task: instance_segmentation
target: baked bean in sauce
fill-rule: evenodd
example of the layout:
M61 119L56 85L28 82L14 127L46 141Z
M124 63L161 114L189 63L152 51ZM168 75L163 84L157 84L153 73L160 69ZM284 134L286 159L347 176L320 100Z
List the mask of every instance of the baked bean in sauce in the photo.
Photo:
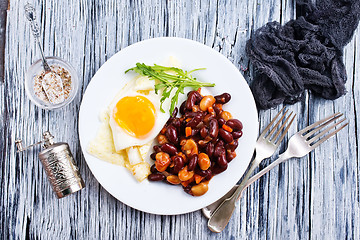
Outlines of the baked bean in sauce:
M181 104L180 109L176 108L167 122L158 138L159 145L154 146L154 152L149 156L156 162L151 168L151 174L147 177L151 181L164 181L173 185L177 185L181 184L185 192L194 196L200 196L204 194L208 191L208 184L212 177L224 171L228 168L229 164L236 156L235 150L239 145L238 139L242 137L243 131L243 125L241 121L233 118L230 112L223 110L224 105L231 100L231 96L228 92L215 96L202 96L200 90L196 91L190 91L186 100ZM180 118L176 115L180 112Z

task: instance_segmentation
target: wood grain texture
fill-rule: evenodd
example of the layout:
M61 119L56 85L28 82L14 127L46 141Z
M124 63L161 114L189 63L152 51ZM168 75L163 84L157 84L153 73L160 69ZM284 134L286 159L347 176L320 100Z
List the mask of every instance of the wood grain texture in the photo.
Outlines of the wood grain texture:
M3 82L4 80L4 72L5 54L5 43L6 23L7 17L8 1L6 0L1 0L0 3L0 82Z
M153 37L174 36L193 39L211 47L223 54L240 69L249 68L244 74L247 81L251 83L253 70L245 53L245 44L254 30L270 21L286 22L296 16L295 1L287 0L203 0L199 1L183 0L119 0L115 1L61 0L32 1L37 10L38 21L42 26L42 35L45 53L67 59L77 70L82 82L80 91L72 104L59 111L44 111L34 106L26 96L23 83L26 70L40 56L23 13L24 0L12 1L7 17L6 40L5 82L0 85L1 114L0 123L0 135L4 136L1 143L0 182L2 189L0 196L0 236L5 239L225 239L360 239L359 146L360 81L360 33L358 29L353 39L345 49L344 59L348 75L347 95L334 101L326 101L307 93L303 101L288 108L297 113L297 123L290 128L289 136L309 124L337 111L343 112L349 120L349 127L304 158L291 160L277 167L247 190L226 229L220 234L211 233L207 228L207 222L200 211L176 216L158 216L137 211L116 200L101 187L89 170L82 155L77 134L77 118L82 95L93 75L105 61L117 52L130 44ZM50 130L59 140L67 141L75 156L87 187L77 194L58 200L53 193L37 156L37 149L16 155L13 140L18 137L23 138L25 143L33 143L40 139L43 130ZM260 129L267 125L278 109L259 112ZM285 140L277 153L283 151L288 144ZM275 157L261 165L262 168Z

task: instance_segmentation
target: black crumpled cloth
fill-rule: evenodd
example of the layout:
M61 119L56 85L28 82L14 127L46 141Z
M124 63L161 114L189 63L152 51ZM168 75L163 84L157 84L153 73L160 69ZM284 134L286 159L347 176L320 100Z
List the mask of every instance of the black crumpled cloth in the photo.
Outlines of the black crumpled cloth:
M350 41L359 22L360 14L360 0L317 0L316 5L306 1L297 4L303 9L304 14L296 19L288 22L283 26L276 22L270 22L256 31L246 45L246 51L256 71L255 77L251 85L251 89L259 108L268 109L276 106L282 103L293 104L301 99L305 89L310 89L312 93L326 99L335 99L345 94L346 71L343 61L343 48Z

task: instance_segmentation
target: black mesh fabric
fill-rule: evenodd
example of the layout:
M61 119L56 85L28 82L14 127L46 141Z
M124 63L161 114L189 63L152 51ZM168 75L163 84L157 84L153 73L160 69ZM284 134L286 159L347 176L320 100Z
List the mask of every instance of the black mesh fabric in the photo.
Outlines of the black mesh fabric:
M359 21L360 15L360 0L317 0L316 5L305 1L297 4L302 8L304 14L296 19L288 22L283 26L276 22L270 22L256 31L246 45L246 51L256 71L251 87L258 107L262 109L268 109L283 103L292 104L300 100L305 89L310 89L312 93L327 99L336 99L346 93L345 84L347 78L343 58L343 48L351 39Z

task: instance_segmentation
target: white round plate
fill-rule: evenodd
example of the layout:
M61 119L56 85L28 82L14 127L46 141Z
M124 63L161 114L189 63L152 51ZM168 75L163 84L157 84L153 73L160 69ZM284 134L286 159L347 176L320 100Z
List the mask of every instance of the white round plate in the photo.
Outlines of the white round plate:
M224 56L211 48L192 40L177 38L156 38L136 43L123 49L108 60L96 73L89 84L83 97L79 115L79 134L81 147L86 161L93 174L98 181L109 193L122 202L129 206L142 211L155 214L170 215L181 214L198 210L216 201L230 190L238 181L245 171L252 157L258 132L258 119L256 107L252 94L244 78L237 68ZM209 185L209 190L204 196L194 197L184 192L181 186L174 186L161 182L149 182L147 179L139 183L126 168L103 161L87 153L86 149L90 141L95 137L100 124L99 115L108 105L116 94L134 75L123 73L128 69L135 66L138 61L150 65L163 63L171 56L175 57L180 63L182 69L189 70L200 68L206 68L206 70L196 72L193 74L198 80L217 84L212 88L206 88L211 94L216 95L226 92L230 93L232 97L231 101L223 107L231 112L234 117L242 121L244 127L242 136L239 140L239 145L236 151L238 156L230 163L226 171L212 178Z

